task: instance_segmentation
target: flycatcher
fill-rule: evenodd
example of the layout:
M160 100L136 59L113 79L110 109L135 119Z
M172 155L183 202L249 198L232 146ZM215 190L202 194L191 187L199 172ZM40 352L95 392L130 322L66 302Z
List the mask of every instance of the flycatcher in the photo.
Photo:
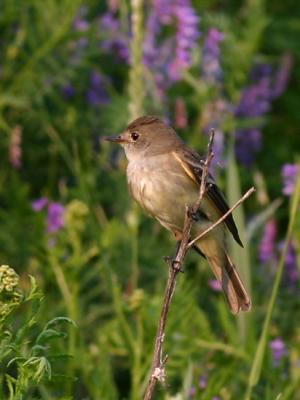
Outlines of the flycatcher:
M173 233L177 241L181 241L186 205L192 206L198 198L203 166L203 159L180 139L172 128L155 116L143 116L130 123L124 132L118 136L105 138L111 142L118 143L123 147L128 160L127 173L128 186L133 197L142 207L149 214L156 219L166 228ZM229 257L226 244L226 228L229 230L239 245L243 246L241 241L232 215L230 214L225 221L195 243L195 247L207 260L215 276L221 285L231 310L235 314L241 311L248 311L251 307L251 301L248 295L235 266ZM191 232L191 237L196 237L210 226L229 210L223 194L210 174L207 180L207 188Z

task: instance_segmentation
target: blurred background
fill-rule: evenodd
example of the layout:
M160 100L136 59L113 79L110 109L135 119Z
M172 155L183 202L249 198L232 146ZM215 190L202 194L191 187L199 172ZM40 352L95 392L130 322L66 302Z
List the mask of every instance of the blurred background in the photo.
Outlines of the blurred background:
M299 194L300 112L300 3L295 1L231 0L85 0L2 0L0 16L0 227L0 365L1 399L142 399L151 363L153 343L168 271L162 257L174 254L175 244L170 234L142 213L129 197L125 178L126 160L121 150L103 141L102 136L121 132L132 119L145 114L159 115L176 129L183 139L201 154L205 152L210 128L215 128L215 155L212 172L232 205L253 184L257 192L234 213L245 248L230 244L233 257L253 298L253 312L236 317L230 314L222 294L205 261L190 252L186 260L185 271L179 278L168 322L165 350L168 354L166 387L157 389L155 399L197 399L210 400L251 399L300 399L299 250L300 231Z

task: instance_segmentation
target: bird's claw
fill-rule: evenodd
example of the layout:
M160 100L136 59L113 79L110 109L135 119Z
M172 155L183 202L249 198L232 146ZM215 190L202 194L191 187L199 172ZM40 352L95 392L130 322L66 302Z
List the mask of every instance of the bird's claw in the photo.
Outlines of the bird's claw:
M199 221L199 217L198 212L195 213L192 209L188 209L187 216L188 214L188 217L195 221Z

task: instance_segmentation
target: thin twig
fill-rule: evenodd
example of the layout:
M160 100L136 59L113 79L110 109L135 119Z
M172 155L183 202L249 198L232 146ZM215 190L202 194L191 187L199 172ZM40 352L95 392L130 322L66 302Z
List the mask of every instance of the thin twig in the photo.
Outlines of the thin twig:
M255 192L255 189L256 188L252 187L244 194L242 198L241 198L221 217L214 223L208 228L195 238L189 242L188 247L189 248L191 248L197 241L201 239L220 224L240 205L243 202L254 192Z
M206 183L209 171L209 168L211 163L214 156L213 149L214 137L215 133L214 129L211 129L210 134L210 136L208 146L207 156L203 166L201 181L198 198L196 202L193 206L192 209L195 215L198 211L201 203L206 191Z

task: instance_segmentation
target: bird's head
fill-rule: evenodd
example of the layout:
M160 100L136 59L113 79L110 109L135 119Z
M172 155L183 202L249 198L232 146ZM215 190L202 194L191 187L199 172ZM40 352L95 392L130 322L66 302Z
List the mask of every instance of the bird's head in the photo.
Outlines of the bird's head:
M143 116L135 120L128 125L124 132L116 136L109 137L105 137L105 139L111 142L120 144L124 149L127 157L129 161L135 159L151 155L160 154L168 151L181 141L172 128L164 123L162 120L155 116Z

